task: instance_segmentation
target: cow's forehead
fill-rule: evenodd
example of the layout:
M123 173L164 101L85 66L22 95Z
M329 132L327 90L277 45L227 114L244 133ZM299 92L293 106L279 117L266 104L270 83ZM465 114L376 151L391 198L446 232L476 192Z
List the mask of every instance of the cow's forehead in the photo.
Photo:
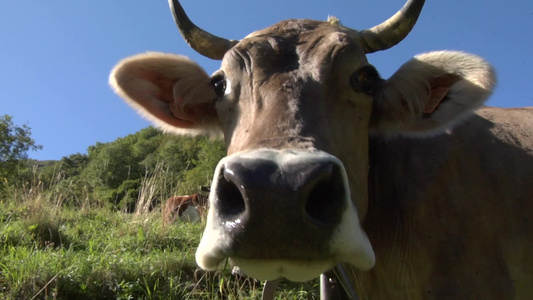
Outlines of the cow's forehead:
M249 38L261 36L278 36L288 38L295 38L297 39L303 37L305 38L306 34L312 34L316 36L321 35L325 35L334 32L343 32L355 36L358 31L336 24L332 24L329 22L320 21L304 19L288 19L290 20L285 20L266 28L253 32L245 37L244 41Z
M234 68L235 58L240 66L239 69L245 68L244 64L249 63L254 66L246 66L249 72L259 69L269 69L274 73L298 69L317 73L317 80L321 80L319 73L330 73L331 69L336 67L335 62L344 54L348 54L352 63L367 64L365 53L359 43L359 35L358 31L338 25L320 21L297 19L283 21L264 29L253 32L242 40L227 53L222 64L222 69Z

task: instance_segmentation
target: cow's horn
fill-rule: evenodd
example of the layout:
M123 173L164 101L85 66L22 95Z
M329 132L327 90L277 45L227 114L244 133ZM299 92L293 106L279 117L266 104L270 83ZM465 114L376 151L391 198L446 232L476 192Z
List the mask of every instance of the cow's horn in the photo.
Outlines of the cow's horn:
M360 31L362 39L361 43L366 54L390 48L404 39L409 33L415 24L423 7L425 0L408 0L401 10L384 22L367 30Z
M188 17L178 0L169 0L169 5L175 21L183 37L186 41L194 50L203 55L212 59L221 60L226 52L234 46L239 41L225 39L209 33L196 26Z

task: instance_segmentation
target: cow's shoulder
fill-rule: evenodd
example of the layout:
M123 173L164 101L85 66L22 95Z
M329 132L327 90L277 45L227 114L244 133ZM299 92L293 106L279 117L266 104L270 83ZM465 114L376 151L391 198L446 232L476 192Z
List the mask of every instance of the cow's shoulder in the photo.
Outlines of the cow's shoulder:
M477 294L489 298L495 295L503 299L507 293L512 293L513 282L528 282L533 275L530 268L522 263L533 261L532 251L533 223L529 221L533 211L533 154L532 150L533 108L508 109L489 107L483 107L455 127L437 135L421 138L405 137L386 138L374 135L370 141L370 172L369 176L370 198L369 212L364 224L378 258L374 272L375 278L361 273L358 278L374 288L368 290L369 298L388 298L401 299L402 295L388 294L387 291L400 291L407 286L420 287L419 291L428 291L419 298L431 298L427 295L441 295L447 291L461 291L468 294ZM529 286L515 285L517 294L528 294ZM460 295L451 293L449 299L460 298ZM506 267L512 266L518 266L511 270ZM398 261L409 262L402 265ZM498 256L502 261L493 259Z
M489 129L495 138L503 142L516 147L533 156L533 107L511 108L483 107L476 112L477 115L490 122L492 126Z

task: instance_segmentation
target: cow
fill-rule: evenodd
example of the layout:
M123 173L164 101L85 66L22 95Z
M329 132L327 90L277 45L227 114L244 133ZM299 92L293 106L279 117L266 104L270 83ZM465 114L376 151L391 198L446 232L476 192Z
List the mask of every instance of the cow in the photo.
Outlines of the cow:
M408 0L400 11L384 22L369 29L357 31L335 22L307 20L286 20L253 33L238 41L216 36L200 28L190 20L177 0L169 0L171 9L182 36L193 49L210 58L222 60L221 68L209 77L197 63L183 56L159 53L146 53L124 59L111 71L110 84L119 96L162 129L180 134L222 134L228 152L215 169L206 226L195 258L202 269L214 270L228 259L249 276L270 281L282 276L292 281L306 281L338 265L343 266L361 299L533 299L533 107L506 109L483 106L496 84L495 71L490 64L478 56L457 51L438 51L420 54L405 63L389 79L383 79L367 59L367 54L393 47L408 35L422 10L424 0Z
M202 217L207 207L208 197L200 194L195 194L184 196L173 196L166 200L163 206L162 210L163 224L168 225L172 224L178 219L188 221L199 221Z

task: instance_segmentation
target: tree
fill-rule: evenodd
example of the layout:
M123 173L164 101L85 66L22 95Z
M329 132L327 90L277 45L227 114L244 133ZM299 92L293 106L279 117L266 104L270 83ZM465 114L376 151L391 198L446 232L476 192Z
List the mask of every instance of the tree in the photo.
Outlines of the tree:
M42 145L36 145L34 140L31 137L31 130L29 126L25 124L18 126L13 123L12 116L4 115L0 117L0 180L6 182L11 178L16 177L17 169L21 164L21 162L27 159L27 152L30 150L37 150L42 149Z
M63 157L60 162L61 168L65 173L65 178L71 178L80 174L83 169L88 165L89 159L87 155L78 153Z
M219 140L211 140L206 137L200 137L197 150L195 151L196 158L192 159L192 164L194 167L185 171L184 179L181 183L180 188L180 193L188 194L198 192L201 186L210 186L215 168L220 160L224 157L226 153L223 141Z
M100 144L95 156L89 148L89 161L85 170L85 175L93 181L98 182L104 187L112 189L119 187L124 180L140 178L142 174L139 169L138 163L132 155L131 143L129 143L129 139L120 138L110 143Z

